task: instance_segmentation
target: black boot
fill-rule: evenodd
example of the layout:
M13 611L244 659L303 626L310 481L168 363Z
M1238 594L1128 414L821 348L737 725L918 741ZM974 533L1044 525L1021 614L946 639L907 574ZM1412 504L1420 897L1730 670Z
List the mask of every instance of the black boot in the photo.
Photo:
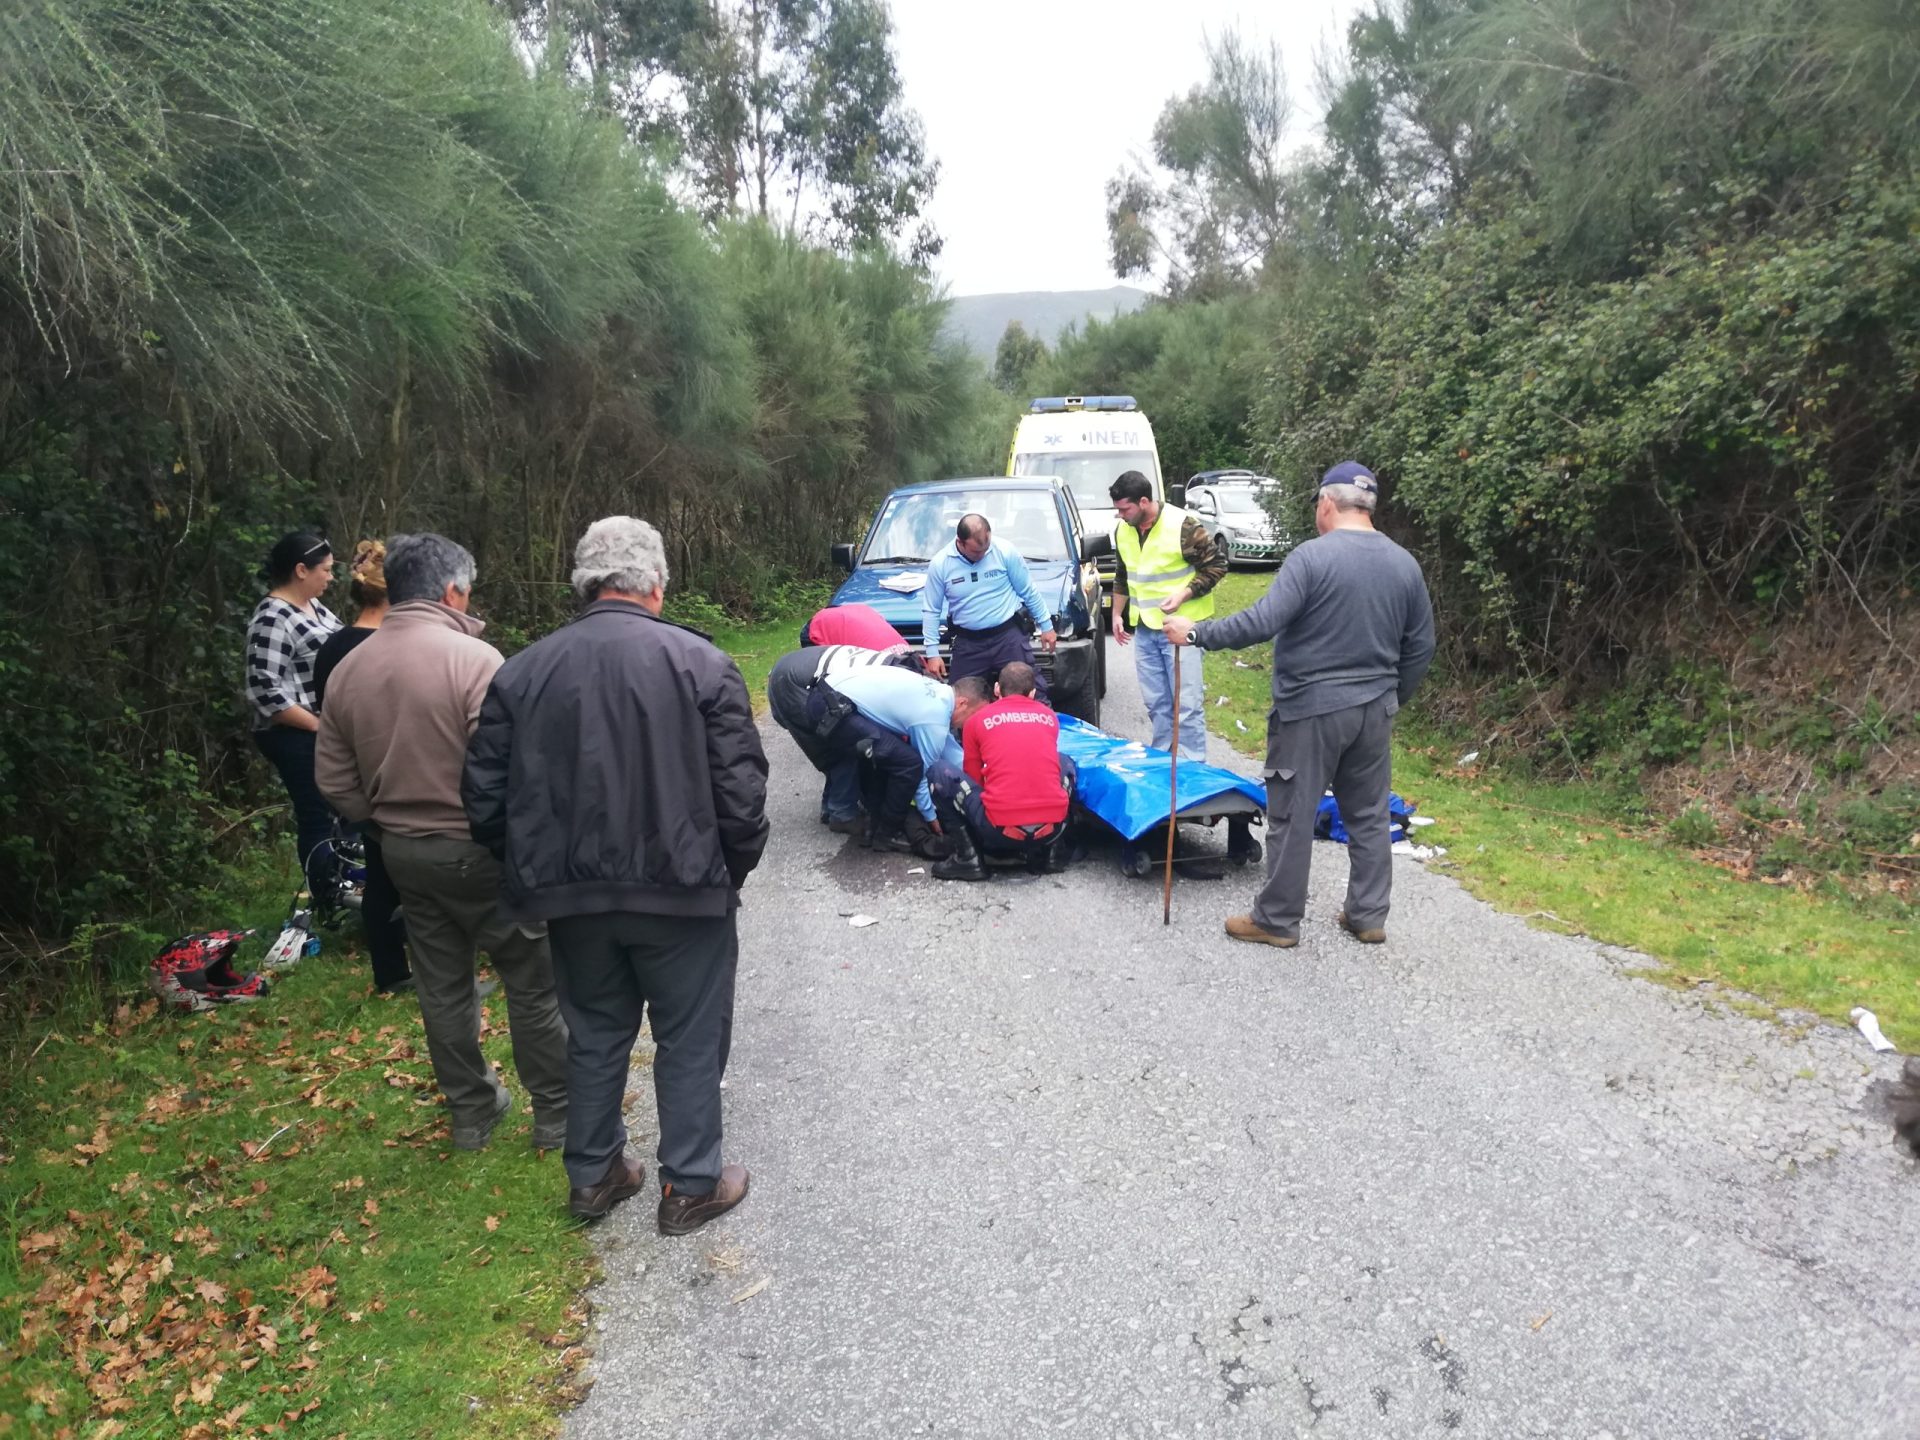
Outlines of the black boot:
M948 837L951 843L951 851L948 857L937 862L932 866L931 873L934 878L944 880L983 881L990 878L974 846L971 835L965 825L948 821Z
M1067 828L1064 824L1045 848L1030 849L1027 856L1027 869L1034 874L1062 874L1068 869L1070 850Z

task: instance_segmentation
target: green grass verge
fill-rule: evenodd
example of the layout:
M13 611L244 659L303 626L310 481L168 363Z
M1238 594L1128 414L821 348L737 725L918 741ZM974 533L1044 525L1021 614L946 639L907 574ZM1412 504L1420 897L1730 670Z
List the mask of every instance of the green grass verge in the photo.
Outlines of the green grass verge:
M375 996L361 957L339 944L279 980L265 1003L195 1016L157 1015L151 1002L122 1004L108 1020L45 1029L0 1115L6 1244L0 1252L0 1411L34 1436L254 1436L290 1429L331 1437L526 1436L552 1434L584 1353L584 1315L577 1297L593 1273L590 1247L563 1207L567 1185L557 1154L532 1153L525 1093L483 1153L452 1151L415 1002ZM488 1055L508 1060L503 996L487 999Z
M0 1093L0 1437L241 1437L291 1432L337 1437L538 1436L556 1434L587 1353L582 1292L594 1276L593 1247L565 1210L567 1183L558 1155L531 1152L529 1106L512 1073L503 994L487 998L485 1048L515 1092L516 1106L483 1153L452 1151L415 1001L375 996L356 936L327 937L325 952L277 981L267 1002L198 1016L163 1015L136 994L160 930L131 927L93 935L80 949L104 978L68 985L58 1010L0 1038L7 1076ZM222 894L197 897L202 928L231 923L278 930L292 875L263 865L230 874ZM736 658L759 707L768 671L814 606L753 626L713 624L714 640ZM171 934L185 927L169 916L154 923Z
M1600 787L1556 784L1492 768L1459 767L1460 749L1420 730L1416 706L1396 741L1395 788L1438 822L1419 837L1450 852L1437 866L1456 876L1472 893L1543 928L1574 932L1644 952L1669 967L1647 977L1679 986L1715 982L1750 992L1776 1005L1808 1010L1845 1025L1854 1005L1874 1010L1889 1038L1906 1051L1920 1050L1920 919L1913 907L1744 881L1678 847L1624 813L1618 796ZM1210 728L1247 754L1262 754L1270 695L1271 647L1209 655L1206 663ZM1218 590L1218 614L1232 613L1255 601L1271 583L1271 572L1234 572Z

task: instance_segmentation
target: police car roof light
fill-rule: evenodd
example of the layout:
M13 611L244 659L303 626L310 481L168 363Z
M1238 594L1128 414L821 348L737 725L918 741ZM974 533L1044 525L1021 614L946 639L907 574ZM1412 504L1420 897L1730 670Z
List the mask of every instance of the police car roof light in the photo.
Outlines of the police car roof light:
M1131 411L1139 409L1136 399L1129 395L1092 395L1088 396L1036 397L1030 402L1029 413L1059 413L1085 410L1090 411Z

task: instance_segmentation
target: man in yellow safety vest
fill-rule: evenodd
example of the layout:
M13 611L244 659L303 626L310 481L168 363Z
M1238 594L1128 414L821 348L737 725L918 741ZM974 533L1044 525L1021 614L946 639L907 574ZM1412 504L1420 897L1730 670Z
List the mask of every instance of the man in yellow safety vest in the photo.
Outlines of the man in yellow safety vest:
M1213 615L1212 592L1227 572L1228 562L1200 521L1182 509L1154 499L1151 482L1140 471L1126 471L1108 489L1119 519L1112 539L1117 561L1113 592L1113 634L1118 645L1130 644L1127 619L1133 620L1137 675L1151 726L1151 744L1163 750L1171 747L1175 704L1180 714L1180 753L1183 759L1206 760L1206 728L1203 678L1198 652L1190 652L1182 666L1179 694L1175 696L1173 648L1162 630L1167 617L1176 613L1195 622Z

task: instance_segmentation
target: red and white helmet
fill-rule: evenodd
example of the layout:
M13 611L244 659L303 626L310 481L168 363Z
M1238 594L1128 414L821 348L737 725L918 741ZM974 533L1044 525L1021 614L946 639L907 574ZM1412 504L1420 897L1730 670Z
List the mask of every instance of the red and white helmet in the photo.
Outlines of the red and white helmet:
M149 984L164 1006L190 1013L211 1009L218 1005L263 1000L269 992L268 982L258 973L237 974L232 965L232 954L254 933L250 930L218 930L180 937L164 946L149 965Z

